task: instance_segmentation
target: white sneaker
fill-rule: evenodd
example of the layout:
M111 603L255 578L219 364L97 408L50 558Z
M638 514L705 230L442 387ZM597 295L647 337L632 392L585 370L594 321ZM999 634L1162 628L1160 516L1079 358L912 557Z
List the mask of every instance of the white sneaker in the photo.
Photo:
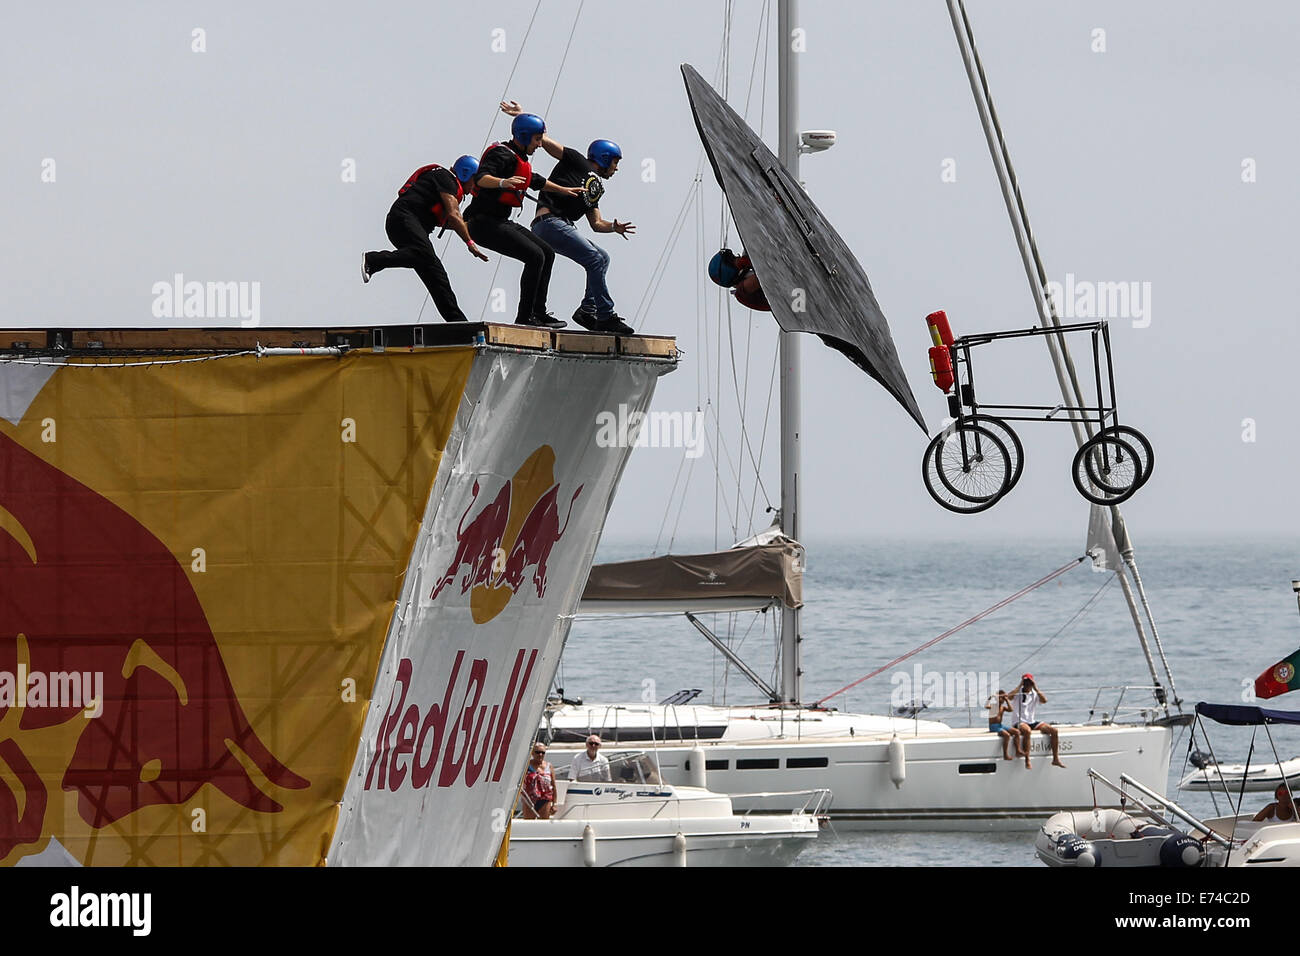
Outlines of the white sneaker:
M367 283L370 281L371 275L367 267L367 253L363 253L361 268L361 274L363 279L363 283Z

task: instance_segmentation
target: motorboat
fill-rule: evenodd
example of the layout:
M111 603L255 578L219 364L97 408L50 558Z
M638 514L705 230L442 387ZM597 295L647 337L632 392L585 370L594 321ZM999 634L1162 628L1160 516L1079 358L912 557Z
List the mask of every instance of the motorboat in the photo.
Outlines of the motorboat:
M1250 792L1271 791L1284 781L1294 788L1300 787L1300 755L1289 760L1253 766L1246 764L1219 764L1211 758L1182 778L1178 785L1179 790L1202 791L1226 789L1233 791L1245 790Z
M1035 841L1035 852L1040 861L1053 867L1169 867L1300 866L1300 822L1293 810L1290 819L1256 819L1258 814L1242 812L1240 802L1232 808L1233 790L1223 791L1234 813L1202 820L1125 773L1117 785L1090 767L1089 777L1119 796L1124 809L1097 807L1090 811L1061 811L1049 818L1040 829ZM1273 723L1300 723L1300 712L1269 710L1253 706L1199 703L1196 709L1197 716L1228 724L1262 726ZM1234 792L1240 801L1241 788Z
M558 805L549 820L515 818L511 823L508 866L781 866L789 864L818 837L823 810L831 795L825 791L763 795L770 800L785 800L789 811L781 815L736 812L731 797L699 787L664 784L651 755L639 751L611 756L611 781L570 781L557 773Z

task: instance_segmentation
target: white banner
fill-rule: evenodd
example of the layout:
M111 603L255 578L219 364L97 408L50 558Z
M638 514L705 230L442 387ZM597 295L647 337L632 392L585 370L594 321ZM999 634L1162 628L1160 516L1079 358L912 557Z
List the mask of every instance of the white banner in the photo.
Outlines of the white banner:
M328 862L333 865L487 865L495 857L571 622L585 584L612 497L630 449L597 442L597 415L620 407L646 412L663 365L641 362L504 352L478 355L426 512L390 631L354 769L348 781Z

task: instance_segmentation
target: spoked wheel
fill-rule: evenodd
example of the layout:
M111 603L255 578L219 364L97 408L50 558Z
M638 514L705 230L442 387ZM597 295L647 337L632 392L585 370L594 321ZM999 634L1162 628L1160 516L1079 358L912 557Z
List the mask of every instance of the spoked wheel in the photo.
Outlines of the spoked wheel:
M1132 444L1114 434L1101 433L1085 443L1075 455L1072 467L1072 474L1076 487L1085 499L1100 505L1113 505L1128 500L1140 486L1144 477L1139 454Z
M1006 448L1011 460L1011 478L1004 495L1014 488L1020 479L1024 464L1024 453L1021 441L1015 431L1002 419L980 413L963 418L963 422L972 422L981 426L994 434Z
M1112 425L1101 430L1100 435L1113 435L1130 444L1137 453L1139 463L1141 467L1141 476L1135 488L1140 488L1149 480L1154 463L1154 451L1150 442L1141 432L1134 428L1124 425Z
M928 492L941 506L958 513L976 513L992 506L1010 489L1012 469L1010 453L1003 441L990 430L980 425L963 422L961 426L948 429L936 436L927 448L923 460L923 476Z

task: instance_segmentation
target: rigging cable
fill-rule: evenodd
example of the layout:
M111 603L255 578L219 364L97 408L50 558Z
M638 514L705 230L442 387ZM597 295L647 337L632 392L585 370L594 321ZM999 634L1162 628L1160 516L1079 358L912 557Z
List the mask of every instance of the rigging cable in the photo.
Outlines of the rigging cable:
M1115 577L1112 573L1084 604L1050 637L1009 669L1001 672L1015 674L1040 652L1061 636L1080 619L1090 611L1107 587L1114 583Z
M515 59L501 94L501 102L507 93L525 49L535 21L541 5L541 0L537 0ZM494 107L491 119L480 150L480 155L488 144L499 107ZM420 324L424 310L430 300L427 291L417 316L416 325ZM489 286L489 290L495 287L496 278L499 271L501 258L499 255ZM441 258L444 258L452 237L449 233L443 241ZM480 322L485 313L487 304L491 297L490 290L479 316Z
M1075 559L997 603L948 630L834 692L821 698L811 705L811 709L819 708L828 700L870 679L965 628L1015 601L1073 568L1086 559L1086 554Z
M1060 327L1055 300L1047 291L1047 276L1028 218L1023 199L993 102L963 0L948 0L947 5L998 178L1042 326ZM1181 714L1182 707L1159 633L1146 596L1124 519L1117 505L1110 505L1112 536L1133 578L1175 705ZM1053 336L1044 336L1063 397L1077 405L1085 405L1073 360L1063 340L1058 345ZM1151 657L1142 623L1127 580L1121 575L1121 584L1151 676L1157 700L1167 711L1168 705ZM1071 424L1077 443L1081 445L1092 433L1089 422ZM1015 211L1012 210L1012 191L1015 197ZM1067 389L1066 370L1072 388Z

